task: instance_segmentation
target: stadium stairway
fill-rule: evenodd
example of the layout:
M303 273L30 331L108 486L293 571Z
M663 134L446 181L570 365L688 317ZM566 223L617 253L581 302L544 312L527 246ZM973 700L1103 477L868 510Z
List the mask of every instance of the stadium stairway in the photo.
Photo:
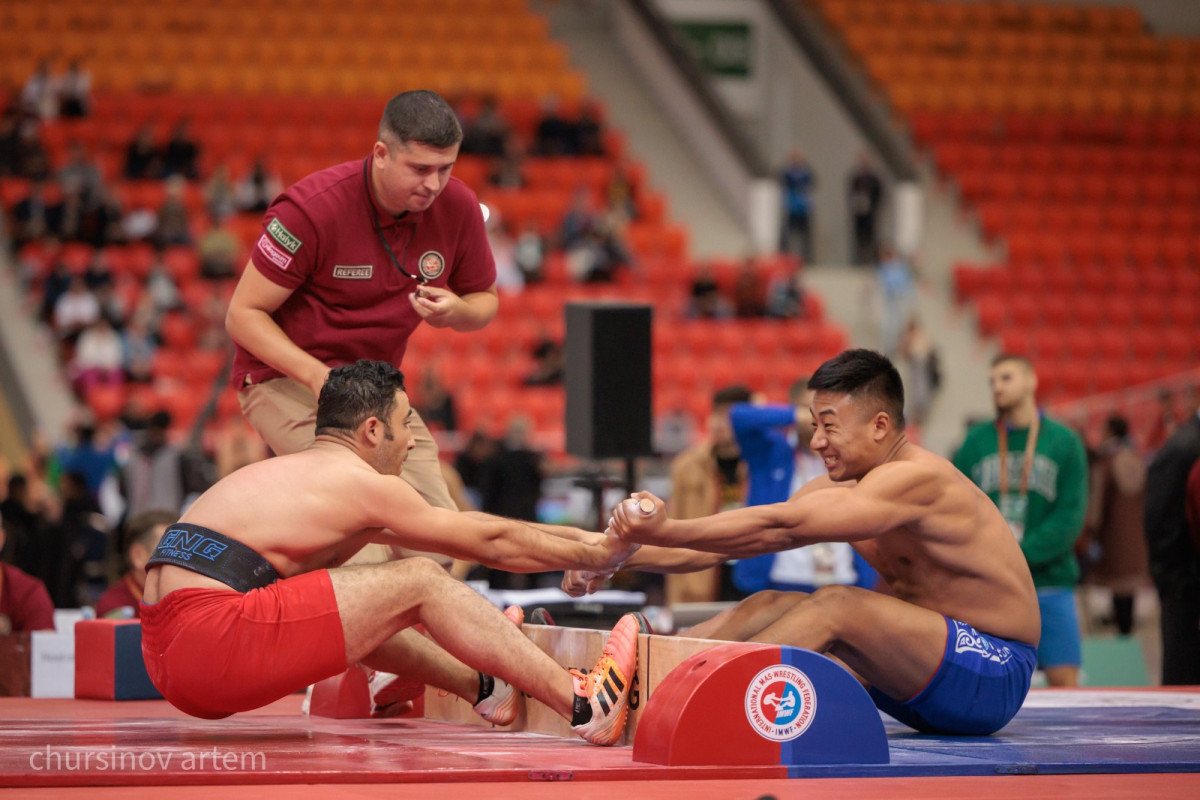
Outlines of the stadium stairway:
M627 60L614 56L620 53L620 47L611 31L612 10L607 3L585 0L576 3L535 2L530 5L549 18L552 35L567 47L572 65L585 74L593 95L606 105L610 121L626 134L633 150L645 164L651 184L667 194L674 217L688 226L692 253L697 258L735 255L750 251L749 236L727 208L709 177L706 169L682 142Z
M943 384L932 404L920 437L922 444L937 453L949 456L962 441L965 420L988 416L993 412L988 386L989 361L996 351L996 343L977 337L973 315L953 301L951 267L959 258L989 259L991 252L970 220L961 213L954 191L937 180L928 165L921 165L921 181L925 202L923 227L918 256L921 282L916 314L937 347L943 368ZM867 297L872 287L872 271L844 266L815 266L806 271L806 284L824 299L830 319L844 328L854 346L879 347L879 327ZM907 386L911 382L904 366L899 364Z

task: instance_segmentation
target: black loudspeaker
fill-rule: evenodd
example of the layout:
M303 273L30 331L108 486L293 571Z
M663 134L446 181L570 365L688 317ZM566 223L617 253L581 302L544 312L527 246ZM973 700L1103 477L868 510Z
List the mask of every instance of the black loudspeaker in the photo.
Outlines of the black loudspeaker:
M572 455L593 459L652 455L651 342L652 307L647 304L602 303L568 303L566 307L566 335L564 380L566 391L566 451Z

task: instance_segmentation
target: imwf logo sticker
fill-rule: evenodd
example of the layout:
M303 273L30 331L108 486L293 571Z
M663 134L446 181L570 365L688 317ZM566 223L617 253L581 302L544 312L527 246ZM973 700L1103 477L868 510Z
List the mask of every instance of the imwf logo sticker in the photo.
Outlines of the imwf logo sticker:
M745 713L750 724L760 736L776 741L788 741L799 737L807 730L815 717L817 698L812 682L803 672L789 665L779 664L760 671L751 681L745 694Z

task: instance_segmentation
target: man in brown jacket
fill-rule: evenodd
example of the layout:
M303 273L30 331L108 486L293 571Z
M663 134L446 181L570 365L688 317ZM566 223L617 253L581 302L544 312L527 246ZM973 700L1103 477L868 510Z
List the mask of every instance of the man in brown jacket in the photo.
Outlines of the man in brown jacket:
M675 519L694 519L744 505L746 482L746 466L741 458L729 419L729 410L734 404L750 401L751 392L743 386L732 386L717 391L713 397L713 406L708 423L708 436L677 455L670 465L671 487L670 516ZM683 602L712 602L719 599L722 566L693 573L666 575L665 580L667 604Z
M1134 600L1137 590L1150 585L1146 542L1143 524L1147 469L1145 461L1136 451L1129 437L1127 421L1118 415L1106 420L1104 441L1098 447L1096 460L1091 469L1088 513L1084 536L1087 554L1094 553L1095 561L1087 571L1086 582L1107 588L1112 592L1113 614L1119 633L1125 635L1132 632L1134 617Z

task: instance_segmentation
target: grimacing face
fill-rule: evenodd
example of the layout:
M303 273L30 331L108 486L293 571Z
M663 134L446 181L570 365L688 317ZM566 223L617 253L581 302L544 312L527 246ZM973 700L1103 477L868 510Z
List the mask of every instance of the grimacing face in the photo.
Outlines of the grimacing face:
M880 428L880 413L875 407L848 394L818 391L814 394L811 410L813 416L811 449L821 456L830 478L835 481L858 479L874 466L878 443L886 433L886 428Z
M399 475L411 449L416 445L410 426L412 417L412 409L406 393L398 389L395 405L387 423L390 430L379 445L377 470L384 474Z
M446 187L458 154L459 144L444 149L432 147L418 142L402 143L394 140L382 141L376 143L373 153L378 199L381 205L392 214L425 211Z

